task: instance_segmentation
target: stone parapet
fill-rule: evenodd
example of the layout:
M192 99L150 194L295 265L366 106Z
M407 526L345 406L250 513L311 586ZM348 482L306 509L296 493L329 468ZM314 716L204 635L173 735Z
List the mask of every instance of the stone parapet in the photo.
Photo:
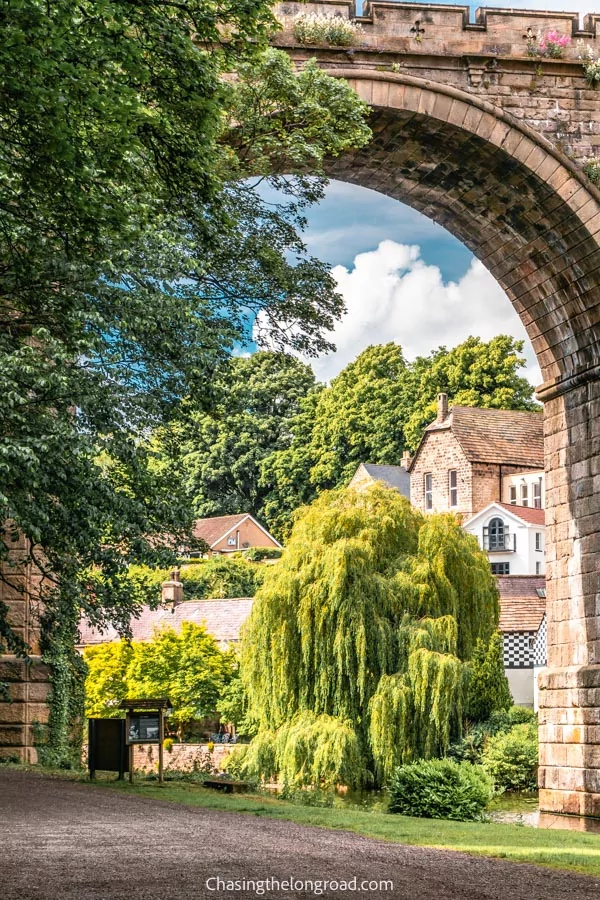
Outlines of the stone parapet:
M564 59L578 60L577 40L581 40L593 47L599 46L598 25L600 16L591 13L585 17L583 30L579 26L579 14L575 12L531 11L495 8L479 8L474 22L470 22L470 6L375 1L365 3L362 16L355 16L355 2L335 0L321 0L313 3L283 2L276 5L276 14L283 27L283 40L288 41L293 29L293 20L299 15L313 12L339 16L356 21L362 27L353 48L360 49L428 55L461 54L503 57L527 57L528 40L533 35L539 39L550 31L557 31L571 38L573 42L564 50Z

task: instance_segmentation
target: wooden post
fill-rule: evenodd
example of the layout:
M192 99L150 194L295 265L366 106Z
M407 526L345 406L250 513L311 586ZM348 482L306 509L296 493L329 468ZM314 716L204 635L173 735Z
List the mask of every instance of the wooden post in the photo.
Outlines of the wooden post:
M164 727L164 710L160 708L159 715L159 783L163 783L164 780L163 775L163 757Z
M129 783L133 785L134 779L134 744L130 742L129 747Z

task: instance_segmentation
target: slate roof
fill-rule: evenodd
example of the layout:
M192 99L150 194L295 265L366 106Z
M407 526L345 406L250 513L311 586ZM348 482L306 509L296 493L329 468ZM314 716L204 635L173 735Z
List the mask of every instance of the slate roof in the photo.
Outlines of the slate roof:
M382 482L388 486L397 490L404 496L410 499L410 476L405 467L393 465L381 465L362 463L363 467L372 478Z
M526 507L514 504L496 502L495 505L504 509L513 514L528 524L541 526L545 526L545 510L540 508Z
M232 529L238 526L247 518L249 514L245 513L241 514L207 518L197 520L194 524L193 534L195 538L203 540L211 547Z
M444 422L435 421L426 427L423 440L412 461L410 468L412 470L421 448L428 435L449 428L455 436L469 461L521 466L525 468L542 469L544 465L543 426L543 413L494 409L484 409L473 407L453 406Z
M537 632L540 626L546 610L546 598L538 596L538 590L543 591L546 584L544 576L516 576L498 576L497 581L500 597L500 618L499 629L503 632L509 632L528 631Z
M151 640L156 629L169 627L178 632L184 622L191 622L199 625L204 624L207 630L222 645L239 640L241 627L250 613L253 602L253 598L239 598L235 599L212 599L193 601L184 601L176 606L172 611L170 607L160 607L152 611L147 605L143 607L140 617L131 620L133 640L144 641ZM80 646L87 646L119 640L119 636L115 628L109 628L102 634L84 619L80 623Z

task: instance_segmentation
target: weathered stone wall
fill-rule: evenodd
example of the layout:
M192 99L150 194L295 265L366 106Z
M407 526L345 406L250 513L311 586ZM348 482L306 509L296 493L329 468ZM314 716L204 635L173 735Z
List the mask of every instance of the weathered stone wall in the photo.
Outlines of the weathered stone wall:
M600 816L600 383L596 381L578 387L546 403L547 541L548 604L548 669L540 675L540 787L541 807L545 810Z
M0 758L14 758L28 762L37 762L37 754L34 747L35 723L44 724L48 719L48 708L47 701L50 695L50 672L48 666L42 663L39 655L38 634L35 611L39 599L41 578L26 561L27 554L26 543L22 540L13 544L11 565L3 565L0 574L0 601L8 607L8 621L16 635L31 647L30 661L26 661L7 654L0 656L0 683L7 684L8 698L0 697Z
M411 469L411 503L425 513L425 474L432 473L432 487L433 511L438 512L453 511L467 518L472 515L472 467L450 429L427 433ZM448 471L455 468L457 472L458 506L450 510L449 503L449 478Z
M164 751L163 758L164 771L181 771L185 772L206 771L211 768L216 772L222 771L224 763L235 745L217 744L211 750L207 744L174 744L171 751ZM158 746L154 744L139 744L134 747L134 770L149 773L158 771Z
M299 47L293 35L293 20L298 15L312 10L353 18L353 2L279 3L277 14L284 28L274 41L281 46L292 49L294 58L300 61L316 55L321 65L327 68L343 65L382 71L392 67L400 72L452 86L486 100L524 122L577 160L600 155L600 121L597 90L586 84L579 56L579 40L600 54L600 36L596 33L600 16L592 14L585 17L584 30L579 31L579 14L501 9L481 9L476 24L469 24L469 7L401 3L373 2L366 5L365 15L356 19L363 28L354 46L345 50L328 49L323 46ZM565 51L563 59L532 58L527 55L527 34L542 35L553 29L572 37L572 43Z

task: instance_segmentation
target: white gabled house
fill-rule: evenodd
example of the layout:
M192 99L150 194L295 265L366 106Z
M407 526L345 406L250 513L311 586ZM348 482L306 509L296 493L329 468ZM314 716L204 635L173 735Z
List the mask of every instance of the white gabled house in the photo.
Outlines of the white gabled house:
M493 574L500 576L517 575L545 575L545 527L544 510L540 508L512 505L507 503L493 502L462 524L464 530L476 537L483 550L487 553Z

